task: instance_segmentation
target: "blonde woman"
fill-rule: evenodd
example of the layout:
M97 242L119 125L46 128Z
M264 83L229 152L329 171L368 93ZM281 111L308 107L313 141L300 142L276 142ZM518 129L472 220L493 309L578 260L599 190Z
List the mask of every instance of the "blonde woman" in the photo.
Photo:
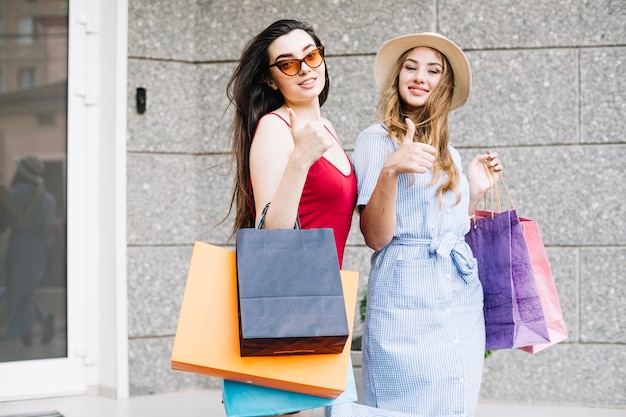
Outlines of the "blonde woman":
M476 262L464 238L470 227L470 216L489 187L491 174L503 170L497 154L488 151L473 158L464 176L459 153L449 142L447 121L449 112L462 106L468 98L471 84L471 70L464 53L453 42L434 32L395 37L380 48L375 61L375 79L381 95L378 107L379 122L361 132L356 141L353 162L357 177L360 226L367 245L375 250L368 286L367 308L363 342L363 405L428 417L445 416L474 416L481 380L485 346L482 287L478 279Z

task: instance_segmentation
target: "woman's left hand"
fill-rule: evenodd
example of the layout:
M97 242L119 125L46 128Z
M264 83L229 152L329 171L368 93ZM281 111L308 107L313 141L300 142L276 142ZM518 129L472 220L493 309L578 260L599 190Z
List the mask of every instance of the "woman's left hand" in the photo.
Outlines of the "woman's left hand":
M467 176L470 188L470 212L473 212L472 203L476 203L483 197L485 193L496 181L496 174L504 170L496 152L488 150L487 153L478 155L469 163Z

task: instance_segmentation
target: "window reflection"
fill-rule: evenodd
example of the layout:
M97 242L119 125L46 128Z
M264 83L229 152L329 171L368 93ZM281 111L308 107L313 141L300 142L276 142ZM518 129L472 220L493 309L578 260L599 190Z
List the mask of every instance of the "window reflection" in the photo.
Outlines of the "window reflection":
M34 20L32 16L27 16L18 18L18 23L19 43L23 44L34 43Z
M67 356L66 224L67 98L68 0L0 0L0 362L62 357Z
M20 89L30 88L35 86L35 67L24 67L19 69L19 80L18 85Z

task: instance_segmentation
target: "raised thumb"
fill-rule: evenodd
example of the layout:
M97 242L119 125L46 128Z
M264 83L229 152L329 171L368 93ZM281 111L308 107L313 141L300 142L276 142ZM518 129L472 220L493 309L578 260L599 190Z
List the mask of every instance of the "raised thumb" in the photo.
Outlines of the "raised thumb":
M406 133L403 139L403 143L405 141L412 142L414 137L415 131L416 129L414 124L410 118L405 118L405 121L407 125L407 128Z
M291 108L287 108L287 110L289 117L290 124L292 129L294 128L294 127L297 123L297 117L295 113Z

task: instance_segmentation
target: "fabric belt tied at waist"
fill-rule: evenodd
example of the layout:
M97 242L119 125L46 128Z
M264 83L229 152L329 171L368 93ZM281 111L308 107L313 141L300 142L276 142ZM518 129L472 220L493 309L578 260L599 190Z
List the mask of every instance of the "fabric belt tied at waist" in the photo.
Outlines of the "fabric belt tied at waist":
M447 233L442 236L430 240L426 239L398 238L394 237L392 241L393 244L408 245L423 245L429 247L429 252L444 258L450 258L457 269L466 281L472 281L467 279L476 268L476 262L469 246L464 239L460 239L455 235L451 233Z

